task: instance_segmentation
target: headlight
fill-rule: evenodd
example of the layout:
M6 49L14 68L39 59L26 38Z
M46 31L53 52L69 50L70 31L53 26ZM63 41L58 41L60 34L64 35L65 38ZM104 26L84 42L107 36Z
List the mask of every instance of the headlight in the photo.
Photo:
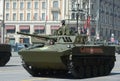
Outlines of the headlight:
M71 48L71 45L67 45L68 48Z

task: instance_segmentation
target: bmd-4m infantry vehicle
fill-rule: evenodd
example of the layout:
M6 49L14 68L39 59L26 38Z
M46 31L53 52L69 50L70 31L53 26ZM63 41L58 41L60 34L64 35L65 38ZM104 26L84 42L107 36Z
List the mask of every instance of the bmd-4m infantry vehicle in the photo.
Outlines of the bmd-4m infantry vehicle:
M0 44L0 66L5 66L6 62L7 64L10 59L11 55L11 45L7 44Z
M27 34L18 32L18 34L25 35L38 38L40 40L46 40L46 42L44 43L39 43L41 44L31 46L27 48L23 49L19 51L19 56L20 54L22 61L23 59L23 67L33 76L39 76L49 74L55 74L64 73L62 74L68 73L72 75L73 77L78 78L84 78L100 76L104 76L110 74L111 71L114 66L115 60L116 60L115 55L115 46L111 46L106 44L107 43L99 43L95 42L91 43L86 43L88 42L87 37L86 35L67 35L49 36L42 36L31 34Z

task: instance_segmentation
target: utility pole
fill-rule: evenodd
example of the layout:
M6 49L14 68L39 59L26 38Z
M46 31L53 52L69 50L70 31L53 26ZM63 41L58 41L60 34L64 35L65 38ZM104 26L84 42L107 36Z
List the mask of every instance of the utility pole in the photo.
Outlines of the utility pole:
M80 3L79 5L78 0L77 1L77 11L76 15L77 25L77 31L78 33L78 28L79 22L78 24L79 14L79 7Z
M48 3L48 0L45 0L45 5L46 9L45 14L45 31L44 31L46 35L47 24L48 16L47 14L48 10L47 12L48 5L47 7Z
M5 0L3 0L3 20L1 24L2 24L1 29L1 43L4 43L5 41Z
M88 5L87 10L87 23L88 21L88 17L90 17L91 11L90 12L91 6L91 0L88 0L88 4L87 7ZM91 31L90 27L87 27L88 40L89 41L91 41ZM88 23L87 24L88 26Z
M112 31L111 35L114 34L115 36L114 24L114 14L115 14L114 10L115 12L114 7L114 0L113 1L113 25L112 23L113 29L113 33Z
M100 30L102 29L99 30L99 10L100 2L99 1L101 0L97 0L97 9L95 21L96 21L96 39L99 39Z
M77 34L79 30L79 20L80 14L84 13L85 11L83 9L82 10L80 6L82 6L80 4L81 0L77 0L77 2L76 7L77 5L76 13L77 11L76 15L77 25L76 23L77 29ZM79 34L80 34L80 33L79 32Z
M81 4L81 0L76 0L77 1L77 4L76 4L76 9L74 10L76 12L76 27L77 27L76 29L78 30L75 31L78 32L80 28L79 28L79 19L81 17L80 14L86 14L87 11L87 18L89 15L90 14L90 11L89 10L86 11L86 10L83 10L81 6L82 4ZM89 3L88 3L88 7L90 7ZM90 1L90 0L89 0ZM80 4L81 4L81 5ZM80 33L79 33L80 34Z

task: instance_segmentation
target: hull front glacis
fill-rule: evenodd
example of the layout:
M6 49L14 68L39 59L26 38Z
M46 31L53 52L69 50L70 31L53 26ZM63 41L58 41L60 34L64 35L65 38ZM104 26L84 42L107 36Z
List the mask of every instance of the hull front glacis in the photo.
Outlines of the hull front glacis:
M66 69L66 67L63 63L61 59L62 56L65 55L69 54L69 47L68 49L66 45L52 45L50 46L45 46L40 48L30 49L24 49L20 51L19 50L19 55L20 53L21 57L25 63L34 67L40 68L43 69Z

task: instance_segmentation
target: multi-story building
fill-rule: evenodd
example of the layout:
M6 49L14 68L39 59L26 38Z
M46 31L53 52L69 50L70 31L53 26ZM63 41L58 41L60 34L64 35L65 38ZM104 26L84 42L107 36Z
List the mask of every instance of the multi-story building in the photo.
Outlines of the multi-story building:
M112 33L113 35L114 33L115 39L118 39L120 35L120 22L119 24L120 20L120 13L119 15L120 11L120 7L119 3L120 5L120 0L100 0L99 5L99 23L98 24L99 28L98 28L100 35L101 36L105 39L108 39L106 40L110 39ZM95 8L94 5L93 8ZM93 0L95 1L97 0Z
M120 7L119 5L120 1L118 0L4 0L5 2L5 18L4 16L5 24L5 37L9 43L13 44L16 43L31 43L30 38L31 37L20 35L19 35L15 32L24 32L32 34L34 33L43 34L51 34L57 29L60 27L60 21L64 19L67 20L68 20L68 25L74 29L76 29L76 15L79 14L78 22L78 26L81 28L84 27L85 20L86 20L88 16L90 16L91 24L90 22L90 27L89 27L91 31L90 35L94 35L98 33L102 38L109 39L112 33L117 37L115 38L119 37L120 33L120 26L119 22L120 20L120 16L119 11L120 13Z
M65 12L66 7L66 3L63 2L66 0L5 0L5 24L6 36L9 40L10 44L11 43L19 42L30 43L30 37L21 35L19 35L16 33L17 31L20 32L31 33L32 35L35 31L35 33L44 34L50 34L54 32L54 30L58 29L59 28L59 24L61 19L65 19L65 15L67 15L66 10Z
M82 16L80 21L87 19L84 17L88 17L86 15L88 15L90 16L91 21L90 25L91 24L90 28L91 32L90 34L93 35L91 34L95 35L93 34L99 34L100 37L108 41L113 33L116 40L119 38L120 34L120 13L119 15L120 11L120 0L78 0L80 4L80 9L85 10L87 9L87 14L85 15L85 13L84 15L83 13L79 15ZM71 6L74 11L76 0L70 0L73 1ZM76 16L75 12L71 12L71 19L76 17L75 14Z

